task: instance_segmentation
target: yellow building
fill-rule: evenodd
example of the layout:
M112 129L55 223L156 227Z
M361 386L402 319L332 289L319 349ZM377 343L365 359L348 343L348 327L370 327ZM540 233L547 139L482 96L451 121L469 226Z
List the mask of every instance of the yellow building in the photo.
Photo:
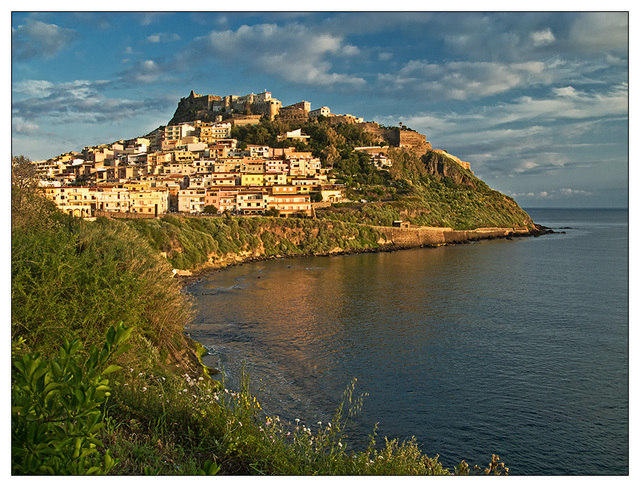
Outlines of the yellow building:
M147 190L137 190L129 191L130 203L130 212L135 213L151 214L157 216L166 213L169 207L169 193L168 189L161 189Z
M97 207L97 196L94 188L84 187L50 187L41 189L46 197L50 198L62 212L66 213L73 216L86 218L95 216L95 211Z
M245 173L241 175L241 186L264 186L264 178L265 174L261 173L261 174Z

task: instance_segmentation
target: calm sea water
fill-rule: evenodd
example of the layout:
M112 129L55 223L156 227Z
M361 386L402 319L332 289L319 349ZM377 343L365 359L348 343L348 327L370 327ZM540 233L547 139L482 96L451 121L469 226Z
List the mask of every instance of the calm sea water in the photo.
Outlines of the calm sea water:
M529 210L535 221L562 233L533 238L482 242L466 245L375 254L291 259L249 264L217 272L190 287L198 313L190 334L210 349L209 364L223 366L229 387L238 388L244 364L254 391L269 412L289 419L300 418L308 424L330 420L348 384L357 377L357 392L369 393L351 432L350 445L362 448L377 422L379 438L416 438L425 454L438 455L449 468L463 459L472 464L487 465L493 452L517 475L628 475L629 442L628 315L628 212L619 210Z

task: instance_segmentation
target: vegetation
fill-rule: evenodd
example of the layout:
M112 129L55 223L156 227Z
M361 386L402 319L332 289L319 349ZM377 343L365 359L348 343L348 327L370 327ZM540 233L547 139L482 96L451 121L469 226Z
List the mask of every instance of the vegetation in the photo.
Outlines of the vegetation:
M121 323L116 327L110 327L101 351L94 344L84 365L79 359L80 341L64 342L57 357L46 360L38 353L22 355L14 363L12 395L12 474L59 474L68 475L108 473L115 464L108 450L103 455L96 447L104 445L97 437L104 427L102 407L110 393L109 380L104 377L122 368L109 362L130 348L125 342L133 329L124 327Z
M176 241L187 250L185 259L201 260L211 252L230 252L261 246L272 252L314 248L312 242L298 241L293 236L316 231L319 252L338 242L372 246L378 236L366 228L339 222L319 222L314 228L309 220L293 219L278 221L278 226L287 229L276 244L274 219L179 219L170 217L146 222L82 221L61 214L45 203L28 185L20 186L14 177L12 188L12 468L13 474L269 474L422 474L475 473L465 463L447 468L436 459L423 455L414 439L378 441L374 430L367 450L352 451L344 429L362 404L363 396L355 396L354 384L348 387L342 404L330 424L308 425L267 416L250 390L248 377L240 391L231 391L207 377L184 330L190 319L189 302L170 272L179 254L169 256ZM507 472L498 459L492 458L487 473ZM158 251L167 251L167 260Z
M355 203L348 205L336 205L318 212L319 218L354 223L388 226L395 220L401 219L417 225L448 227L459 230L466 230L484 227L532 226L533 222L512 198L491 189L471 172L443 154L433 151L421 156L405 149L389 148L388 155L393 165L387 170L376 169L366 153L354 151L354 147L380 145L379 139L359 125L344 123L329 126L328 121L290 122L262 120L258 126L233 127L232 137L249 144L265 144L277 147L287 147L292 143L278 140L276 136L298 127L311 138L305 143L296 143L296 150L309 151L331 170L332 177L345 186L348 198ZM405 127L391 127L396 130L412 130Z
M237 255L242 254L265 257L323 254L339 248L343 251L370 249L379 247L380 232L369 227L350 223L294 218L252 217L253 218L233 217L224 218L214 217L190 218L186 217L166 216L157 220L132 220L127 223L143 236L157 251L166 253L169 262L177 269L195 269L207 263L222 259L229 254Z

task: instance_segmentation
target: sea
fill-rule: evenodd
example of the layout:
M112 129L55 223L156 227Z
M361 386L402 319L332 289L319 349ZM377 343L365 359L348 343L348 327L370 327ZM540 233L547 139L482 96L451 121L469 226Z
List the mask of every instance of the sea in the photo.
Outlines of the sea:
M534 221L555 231L544 236L475 242L461 245L339 256L293 258L250 263L215 272L186 288L195 303L196 316L188 332L209 350L205 363L222 371L225 388L239 389L244 375L268 414L289 422L298 419L311 426L330 421L351 384L355 384L354 396L364 398L348 429L347 445L364 450L373 436L379 449L386 438L415 439L425 455L438 456L445 467L453 467L463 460L472 465L487 466L493 453L508 467L510 475L629 475L629 217L627 209L527 209Z

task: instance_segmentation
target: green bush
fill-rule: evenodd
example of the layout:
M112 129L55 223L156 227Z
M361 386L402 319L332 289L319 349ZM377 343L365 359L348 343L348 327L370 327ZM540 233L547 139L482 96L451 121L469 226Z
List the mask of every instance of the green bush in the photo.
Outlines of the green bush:
M108 451L101 453L97 448L104 446L97 436L104 427L102 405L110 394L109 379L103 378L122 368L110 362L130 348L125 342L133 330L120 323L117 328L112 326L107 332L105 342L101 350L93 344L86 360L82 359L80 341L74 340L63 344L56 358L45 359L39 353L27 354L14 361L12 373L12 475L51 474L63 475L102 474L108 473L115 463Z

